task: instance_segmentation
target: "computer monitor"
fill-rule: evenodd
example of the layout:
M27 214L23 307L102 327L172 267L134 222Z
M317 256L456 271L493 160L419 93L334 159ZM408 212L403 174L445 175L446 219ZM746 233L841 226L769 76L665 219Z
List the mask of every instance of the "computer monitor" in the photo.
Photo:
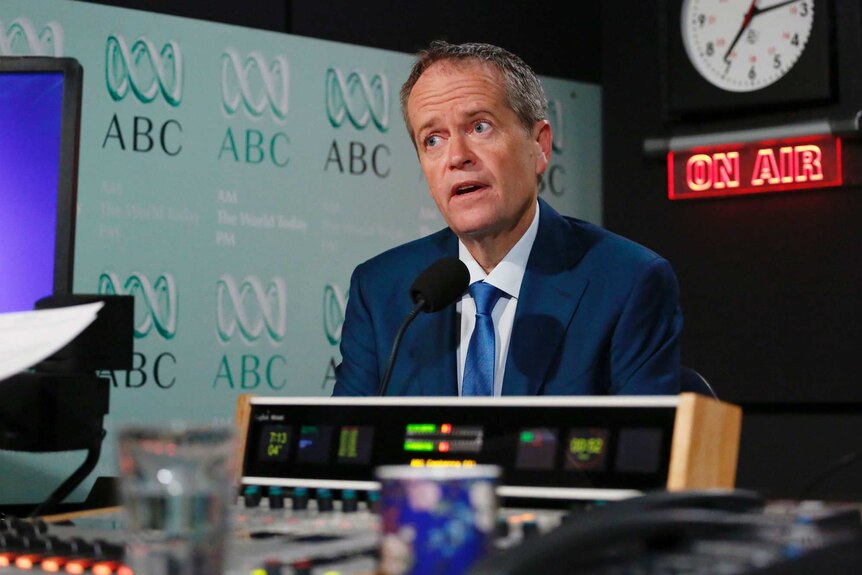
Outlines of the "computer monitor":
M0 57L0 312L32 310L37 300L49 295L71 293L73 276L78 149L83 71L79 63L73 58L25 57Z

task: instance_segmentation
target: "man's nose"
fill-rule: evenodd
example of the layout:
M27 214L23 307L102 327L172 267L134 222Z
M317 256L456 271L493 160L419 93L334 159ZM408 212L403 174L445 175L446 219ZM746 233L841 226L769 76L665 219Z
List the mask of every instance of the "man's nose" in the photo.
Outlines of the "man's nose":
M450 137L448 145L448 161L450 169L460 169L468 165L475 163L475 159L466 136L457 134Z

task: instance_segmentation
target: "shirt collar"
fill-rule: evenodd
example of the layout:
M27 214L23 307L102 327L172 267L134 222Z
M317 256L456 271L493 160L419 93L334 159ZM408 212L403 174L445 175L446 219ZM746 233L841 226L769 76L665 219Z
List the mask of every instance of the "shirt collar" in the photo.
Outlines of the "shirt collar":
M530 254L538 231L539 215L540 206L537 201L534 217L529 227L523 235L490 274L486 274L470 253L464 244L459 240L459 258L468 268L471 284L482 280L493 285L504 292L510 297L517 299Z

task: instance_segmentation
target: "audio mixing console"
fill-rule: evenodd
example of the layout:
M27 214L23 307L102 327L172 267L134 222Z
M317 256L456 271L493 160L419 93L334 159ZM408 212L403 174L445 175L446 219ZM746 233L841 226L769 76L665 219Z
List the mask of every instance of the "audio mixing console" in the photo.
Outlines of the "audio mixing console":
M502 509L498 518L493 552L472 571L479 575L519 575L567 573L633 573L677 575L704 573L803 574L831 565L836 573L856 573L862 569L862 528L858 506L825 505L814 502L773 502L765 507L756 495L746 492L671 494L665 492L613 503L582 503L575 509ZM233 510L233 533L229 543L229 559L225 575L369 575L376 574L379 524L374 494L297 489L290 491L247 486ZM136 575L123 564L124 534L120 512L114 510L60 522L7 519L0 520L0 575L59 573L95 575Z
M234 506L225 575L370 575L376 572L380 532L379 487L373 471L379 465L405 464L417 467L494 464L504 471L497 492L501 502L492 552L470 571L477 575L550 575L576 573L633 573L677 575L703 573L791 574L819 572L862 573L862 526L858 507L811 506L795 502L766 506L756 493L708 489L733 487L740 421L738 408L686 393L677 397L629 398L499 398L483 401L438 398L402 399L240 398L237 420L242 443L240 490ZM0 575L55 573L106 575L166 575L134 573L123 564L126 541L121 512L113 510L65 521L0 519Z
M734 408L694 397L624 398L524 398L483 401L454 398L348 398L254 398L244 395L238 402L237 424L242 441L242 489L233 513L233 534L229 543L227 575L358 575L375 571L378 542L377 489L373 470L379 465L408 464L416 466L494 464L504 469L498 495L518 509L503 508L496 529L498 551L517 548L520 543L554 529L563 519L567 500L621 499L668 485L674 467L685 467L690 455L675 438L690 433L698 418L685 416L713 410L712 421ZM116 512L77 519L72 524L12 521L0 522L0 574L53 572L133 575L123 564L125 539L120 515ZM695 442L699 445L734 447L734 434L711 433ZM699 466L710 469L710 478L728 474L702 457ZM735 455L721 460L735 462ZM695 487L721 486L701 483Z
M361 493L348 490L334 493L328 489L308 490L300 488L288 491L247 485L233 510L233 533L229 543L228 575L356 575L372 573L376 570L379 526L376 492ZM0 574L39 573L57 572L102 575L133 575L131 570L123 565L125 539L120 511L113 510L60 522L0 519ZM506 509L501 512L497 527L497 548L505 549L552 529L560 523L563 513L557 510L538 510Z

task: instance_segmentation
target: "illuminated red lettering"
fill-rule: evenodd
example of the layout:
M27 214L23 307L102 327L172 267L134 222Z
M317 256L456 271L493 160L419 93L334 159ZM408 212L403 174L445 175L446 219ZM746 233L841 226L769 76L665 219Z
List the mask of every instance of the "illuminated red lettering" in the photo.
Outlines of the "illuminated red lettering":
M705 154L697 154L690 157L686 166L686 172L687 184L690 189L694 191L701 191L710 189L713 183L712 162L712 157Z
M780 182L780 172L772 149L766 148L758 151L755 161L754 168L752 173L751 184L754 186L761 186L765 183L776 184Z
M720 152L711 155L703 154L692 155L687 162L686 170L687 184L689 188L694 191L716 190L739 187L740 183L740 156L738 151L724 153Z
M821 150L819 146L813 145L799 145L794 148L796 158L795 167L795 182L818 181L823 179L823 170L821 158Z
M686 154L668 154L668 170L669 180L668 197L672 200L679 199L734 195L838 186L842 185L841 140L832 136L810 136L800 141L770 141L699 147Z
M760 186L765 184L792 183L797 183L823 180L822 156L820 147L815 145L798 145L791 147L781 147L778 152L779 157L776 162L774 150L770 148L765 148L758 151L753 170L751 182L752 186Z
M793 147L788 146L779 148L779 168L781 176L781 183L790 183L794 181L794 160Z
M714 188L719 189L739 187L740 183L739 175L740 173L740 156L738 151L724 153L717 153L712 156L714 169Z

